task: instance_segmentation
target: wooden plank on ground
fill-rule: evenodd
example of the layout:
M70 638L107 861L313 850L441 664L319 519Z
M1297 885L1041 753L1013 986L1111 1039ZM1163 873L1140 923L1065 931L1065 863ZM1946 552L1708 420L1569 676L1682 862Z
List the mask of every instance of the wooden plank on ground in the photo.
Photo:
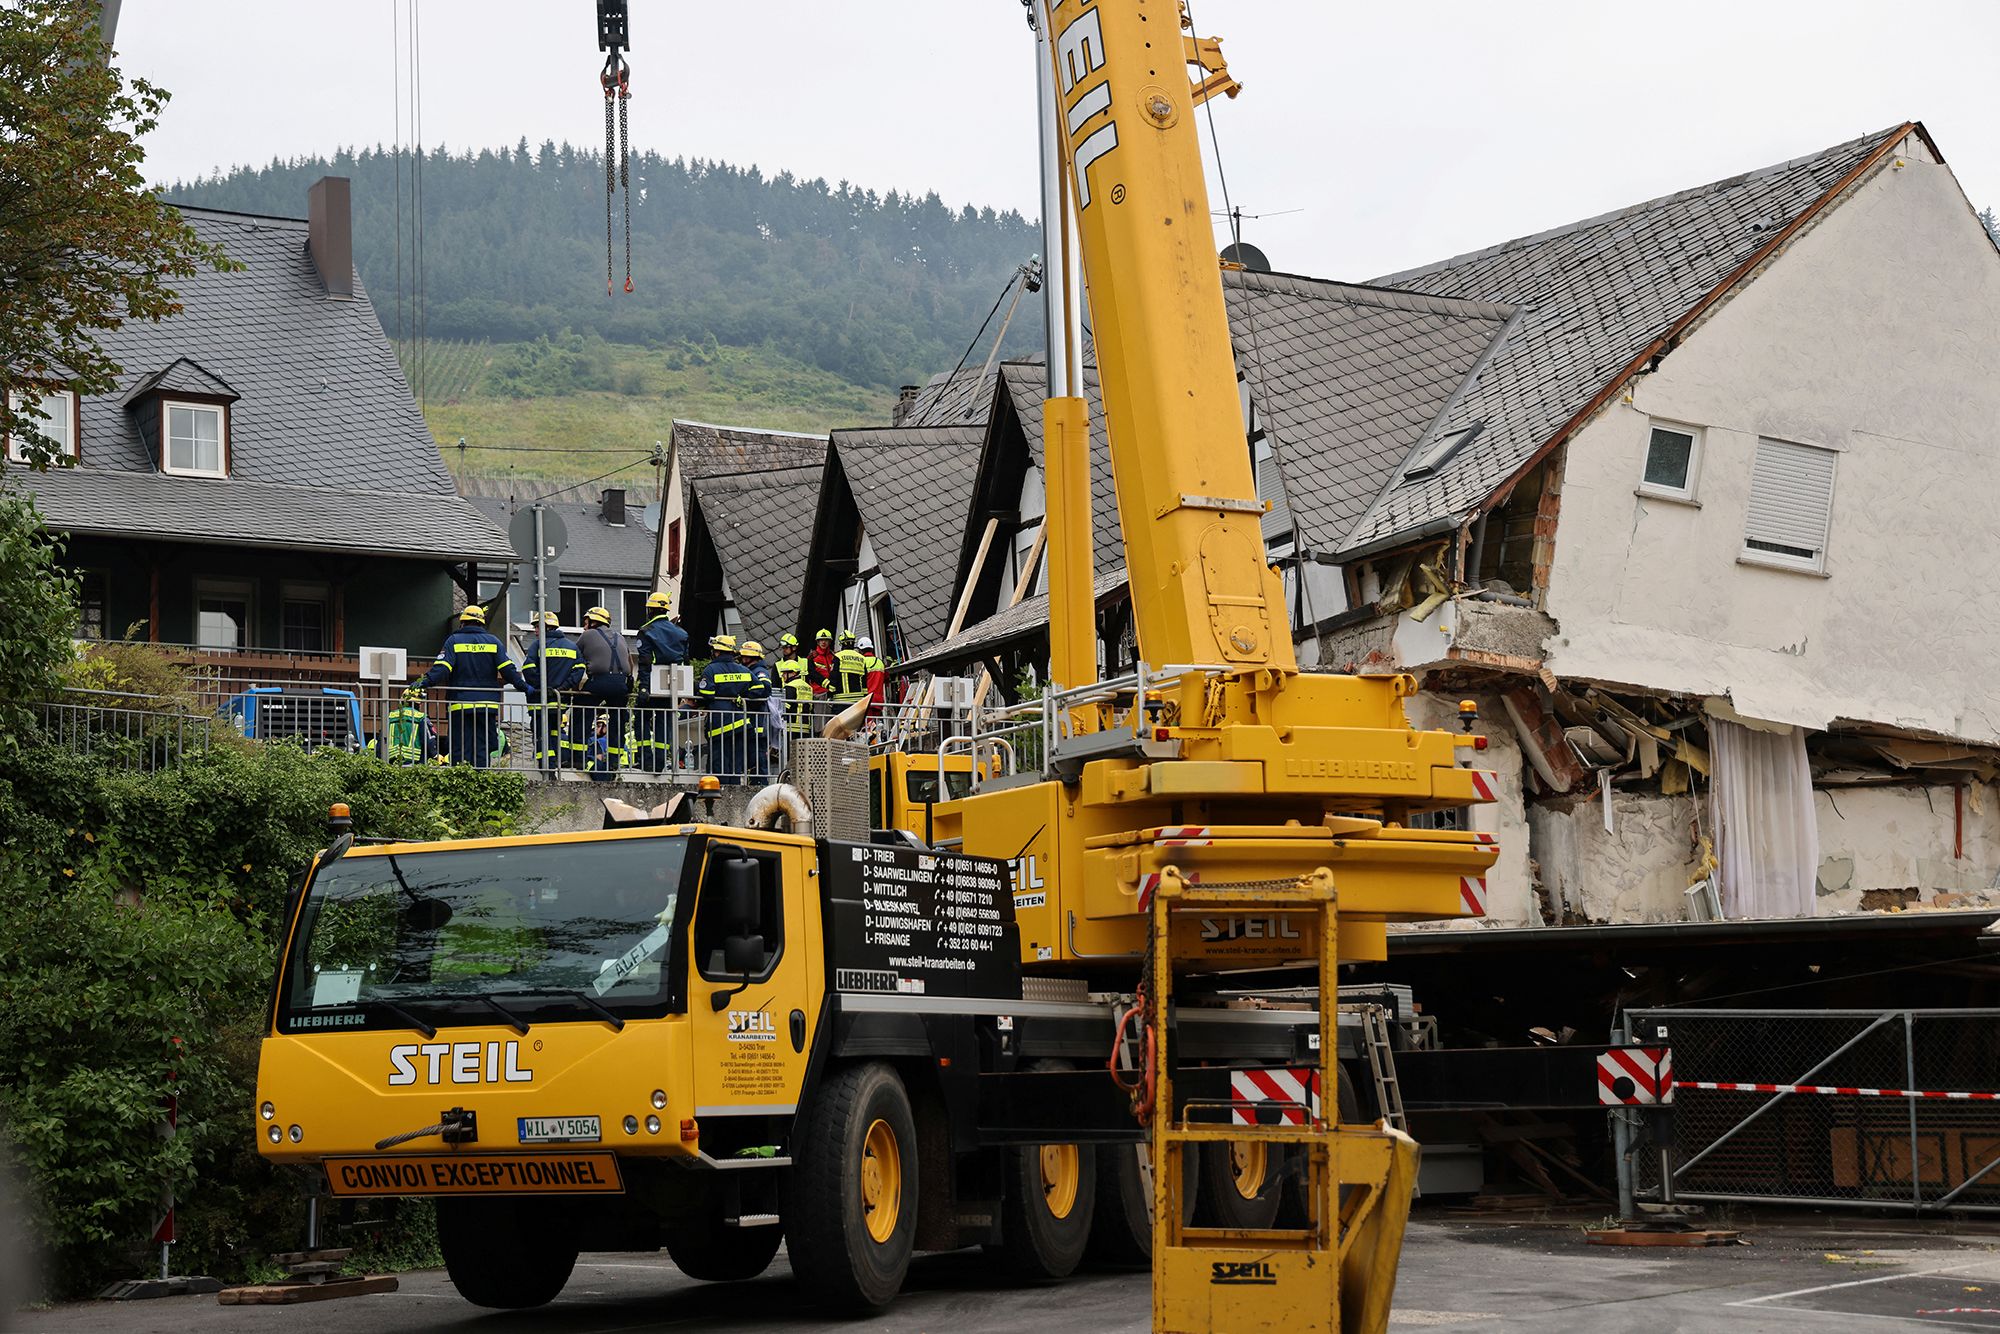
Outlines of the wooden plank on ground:
M396 1276L372 1275L353 1279L330 1280L324 1283L263 1284L227 1289L218 1294L219 1303L225 1305L290 1305L397 1291L400 1283Z

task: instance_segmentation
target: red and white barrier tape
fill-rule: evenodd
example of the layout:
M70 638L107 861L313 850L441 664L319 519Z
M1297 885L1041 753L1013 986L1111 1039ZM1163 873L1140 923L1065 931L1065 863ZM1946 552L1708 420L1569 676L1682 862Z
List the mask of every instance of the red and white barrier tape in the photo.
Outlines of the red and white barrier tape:
M1801 1085L1743 1082L1675 1080L1675 1089L1836 1096L1878 1097L1904 1099L1919 1098L1937 1100L2000 1101L2000 1091L1960 1091L1912 1090L1850 1086Z

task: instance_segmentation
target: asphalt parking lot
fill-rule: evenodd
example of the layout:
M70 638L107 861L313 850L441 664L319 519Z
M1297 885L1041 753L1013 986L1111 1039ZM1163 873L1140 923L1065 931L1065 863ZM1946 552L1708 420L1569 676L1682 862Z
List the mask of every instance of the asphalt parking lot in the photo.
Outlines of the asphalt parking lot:
M1391 1328L1620 1332L1907 1329L1913 1326L2000 1330L2000 1235L1955 1235L1894 1223L1750 1224L1748 1244L1695 1250L1602 1248L1585 1245L1580 1221L1500 1223L1433 1213L1412 1223ZM1145 1331L1149 1325L1147 1277L1140 1273L1086 1272L1059 1286L1022 1290L1006 1286L976 1252L919 1258L902 1299L872 1322L830 1321L806 1304L783 1257L757 1282L720 1287L687 1280L662 1256L586 1255L562 1298L542 1311L518 1314L482 1312L461 1303L440 1270L404 1275L399 1293L293 1307L222 1307L211 1295L117 1304L80 1304L18 1314L12 1327L32 1331L310 1330L314 1331L527 1330L590 1334L662 1328L750 1331L869 1330L885 1334L1032 1330L1045 1334Z

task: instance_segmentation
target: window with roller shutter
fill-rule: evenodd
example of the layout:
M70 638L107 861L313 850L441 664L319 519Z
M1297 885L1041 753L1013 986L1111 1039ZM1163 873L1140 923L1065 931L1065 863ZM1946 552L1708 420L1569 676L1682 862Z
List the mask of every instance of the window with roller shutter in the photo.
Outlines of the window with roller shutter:
M1786 441L1759 439L1757 447L1746 523L1744 560L1812 572L1824 571L1837 455L1835 451Z

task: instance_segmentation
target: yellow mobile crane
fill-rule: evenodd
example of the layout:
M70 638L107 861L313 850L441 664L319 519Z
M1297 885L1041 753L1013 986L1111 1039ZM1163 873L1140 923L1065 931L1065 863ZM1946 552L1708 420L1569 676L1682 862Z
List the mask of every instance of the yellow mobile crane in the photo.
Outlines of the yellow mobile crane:
M459 1293L487 1307L534 1307L559 1295L580 1250L666 1250L695 1279L753 1278L785 1241L800 1282L826 1304L865 1309L893 1299L914 1251L981 1245L1022 1280L1062 1278L1091 1247L1153 1262L1156 1329L1382 1329L1407 1210L1415 1147L1383 1126L1345 1125L1333 962L1382 956L1386 923L1462 915L1495 850L1474 834L1412 828L1412 816L1483 800L1462 736L1413 730L1402 709L1411 679L1300 674L1291 651L1279 578L1266 566L1192 116L1203 97L1234 89L1214 43L1189 36L1179 0L1042 0L1089 295L1142 668L1099 682L1090 599L1086 419L1074 395L1048 402L1053 659L1034 737L966 737L964 796L939 780L920 825L844 838L700 822L431 844L366 843L342 826L295 896L257 1082L258 1148L273 1161L316 1165L335 1196L437 1196L441 1245ZM1305 966L1326 982L1309 1010L1213 1006L1251 970ZM1234 1091L1245 1073L1295 1094L1246 1100Z

